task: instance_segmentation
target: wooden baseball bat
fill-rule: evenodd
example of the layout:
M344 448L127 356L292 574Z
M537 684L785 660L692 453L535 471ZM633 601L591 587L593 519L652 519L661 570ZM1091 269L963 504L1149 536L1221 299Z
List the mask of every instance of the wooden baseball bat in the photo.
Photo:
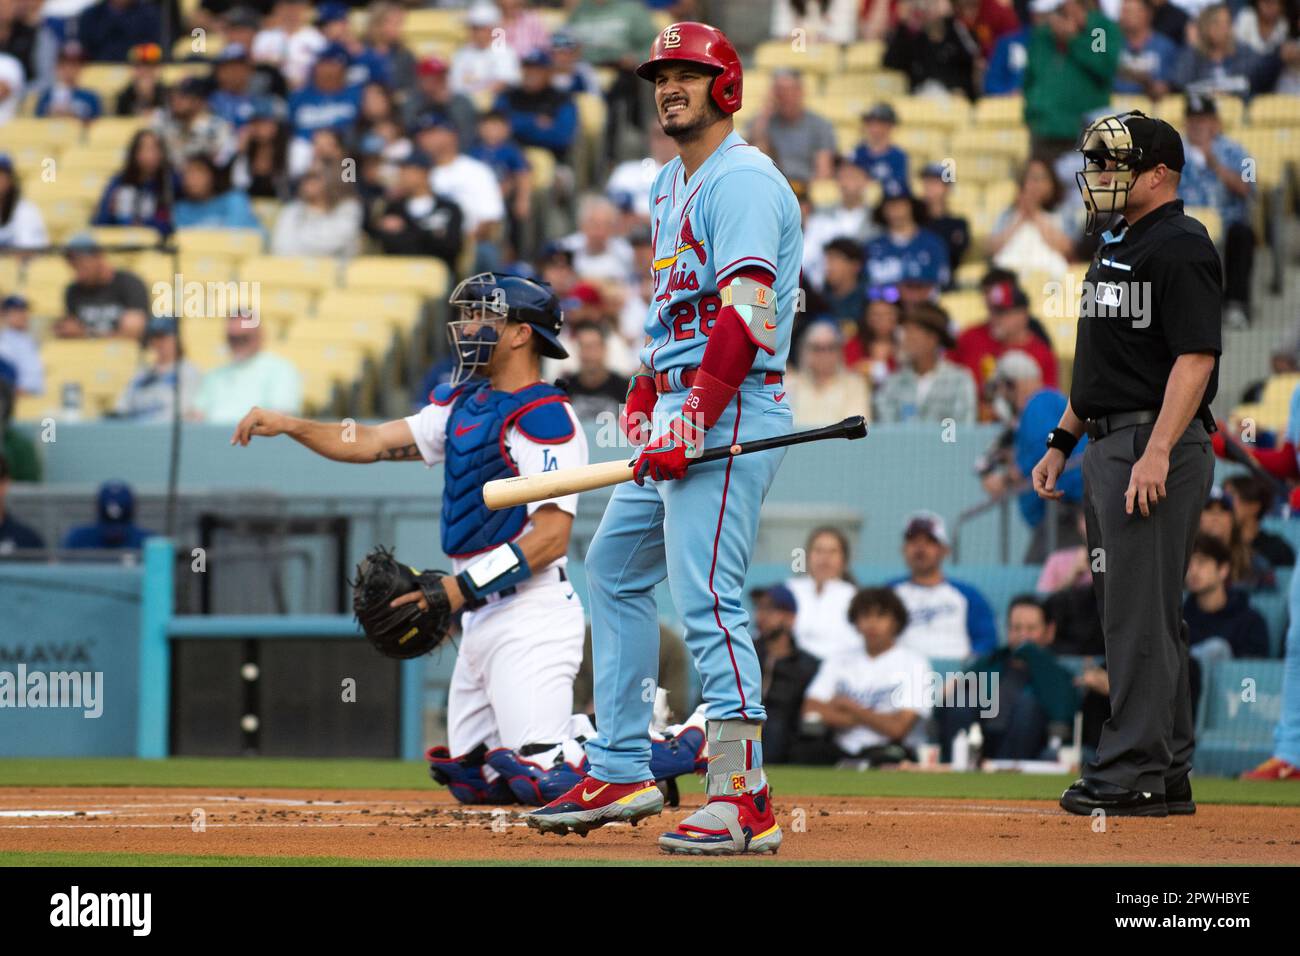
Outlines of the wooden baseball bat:
M498 510L613 485L632 479L634 461L616 460L528 476L519 476L491 481L482 486L484 501L490 509ZM690 464L720 460L726 458L809 442L836 438L857 439L867 436L867 425L863 416L853 416L833 425L742 443L705 449L702 455Z

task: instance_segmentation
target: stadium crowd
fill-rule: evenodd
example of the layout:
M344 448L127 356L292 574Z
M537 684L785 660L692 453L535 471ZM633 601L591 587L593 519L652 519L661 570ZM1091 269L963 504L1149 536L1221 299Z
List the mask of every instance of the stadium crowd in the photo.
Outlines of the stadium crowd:
M1035 757L1062 733L1066 699L1080 687L1105 704L1105 669L1064 672L1054 654L1101 655L1079 515L1080 472L1064 476L1065 506L1048 512L1023 483L1065 404L1071 347L1040 314L1042 276L1065 277L1094 252L1074 180L1080 127L1127 96L1177 109L1187 158L1179 196L1210 215L1226 264L1226 326L1250 329L1258 229L1256 182L1240 174L1251 152L1229 133L1257 97L1300 94L1300 6L1291 0L1015 0L775 0L770 38L866 47L899 85L863 104L846 139L843 118L822 115L815 76L789 55L757 84L738 127L786 173L804 210L803 290L786 381L797 425L812 426L863 413L874 422L1002 422L1006 431L979 474L989 496L1013 495L1034 536L1025 563L1043 565L1037 594L1015 598L1001 627L979 591L942 573L950 543L941 517L923 513L907 522L900 579L860 590L851 580L848 540L826 528L809 539L809 573L755 595L773 707L787 711L769 730L770 759L823 759L914 746L930 713L897 720L863 708L879 676L936 659L975 659L1025 690L985 734L991 753ZM48 341L117 338L140 345L139 364L108 413L137 422L167 422L177 412L194 421L234 422L252 403L296 413L308 402L292 355L278 353L268 324L225 316L223 363L203 370L188 357L177 315L157 313L149 285L103 246L94 229L141 226L163 241L191 230L252 231L261 251L278 257L430 257L454 278L492 269L542 278L562 297L570 358L546 370L563 378L583 419L616 412L638 362L651 291L650 185L674 146L657 128L634 70L661 24L701 13L693 0L574 0L562 8L507 0L455 9L461 37L447 53L419 53L408 40L406 18L434 4L388 2L0 0L0 129L22 117L75 120L87 133L116 117L139 122L85 222L61 234L50 227L23 168L0 146L0 253L28 257L56 245L71 271L57 314L38 315L18 288L0 288L0 383L8 416L17 397L44 394L52 377L41 356ZM1300 476L1300 377L1288 426L1251 451L1278 480L1240 476L1207 502L1188 580L1187 614L1197 661L1270 654L1269 638L1249 597L1277 586L1275 570L1294 565L1294 551L1259 525ZM918 149L926 107L1015 101L1029 147L1007 164L991 220L977 223L961 193L969 167ZM8 428L0 484L0 550L31 546L33 531L3 509L7 482L40 480L40 459ZM125 84L106 97L81 81L90 64L129 64ZM452 369L445 356L407 386L416 407ZM583 98L604 104L595 157L584 154ZM1295 375L1300 345L1273 358L1276 373ZM165 79L174 55L195 68L173 83ZM835 731L808 742L801 734L810 721ZM113 488L99 502L130 514Z

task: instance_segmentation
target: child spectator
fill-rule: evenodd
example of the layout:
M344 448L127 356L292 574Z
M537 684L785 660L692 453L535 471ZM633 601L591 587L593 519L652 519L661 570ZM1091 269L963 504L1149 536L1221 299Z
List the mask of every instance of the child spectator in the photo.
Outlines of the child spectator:
M1223 658L1267 657L1269 653L1267 625L1262 616L1250 606L1248 595L1242 589L1230 586L1232 558L1230 550L1220 539L1201 534L1194 541L1185 581L1188 593L1184 601L1183 616L1189 629L1189 650L1202 663Z
M102 105L98 94L79 85L80 76L86 58L80 43L68 42L59 50L55 73L55 81L38 98L35 109L35 115L42 118L57 117L69 117L88 122L98 118L102 113Z
M185 164L182 172L180 197L175 208L175 225L179 228L263 229L245 192L229 187L211 159L205 156L192 156Z
M866 171L871 178L883 186L887 181L905 185L909 182L908 157L902 149L891 142L893 133L898 121L897 114L889 103L879 103L861 115L863 138L853 150L853 162Z
M859 636L859 647L824 661L807 689L804 716L819 720L832 731L841 757L866 760L873 766L916 760L916 746L924 741L924 724L932 709L924 694L930 667L925 658L898 641L901 633L909 626L910 615L896 594L887 588L868 588L854 594L847 614Z

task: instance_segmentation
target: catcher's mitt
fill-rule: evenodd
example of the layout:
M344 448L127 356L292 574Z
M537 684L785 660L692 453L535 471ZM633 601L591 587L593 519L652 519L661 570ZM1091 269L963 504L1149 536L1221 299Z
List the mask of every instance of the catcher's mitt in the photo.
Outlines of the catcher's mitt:
M372 550L357 567L357 579L352 583L354 613L370 642L382 653L390 658L407 659L424 654L440 644L448 635L452 617L449 600L440 578L447 572L432 570L419 572L399 562L389 549L379 546ZM416 601L394 608L389 606L392 600L416 590L422 591L429 610L422 611Z

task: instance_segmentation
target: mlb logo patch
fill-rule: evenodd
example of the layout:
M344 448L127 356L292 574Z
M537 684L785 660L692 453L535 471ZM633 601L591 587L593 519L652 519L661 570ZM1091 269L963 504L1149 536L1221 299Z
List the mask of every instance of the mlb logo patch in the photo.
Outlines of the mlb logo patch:
M1122 289L1119 285L1110 283L1098 283L1096 287L1096 296L1098 304L1107 307L1117 308L1121 305L1122 297Z

